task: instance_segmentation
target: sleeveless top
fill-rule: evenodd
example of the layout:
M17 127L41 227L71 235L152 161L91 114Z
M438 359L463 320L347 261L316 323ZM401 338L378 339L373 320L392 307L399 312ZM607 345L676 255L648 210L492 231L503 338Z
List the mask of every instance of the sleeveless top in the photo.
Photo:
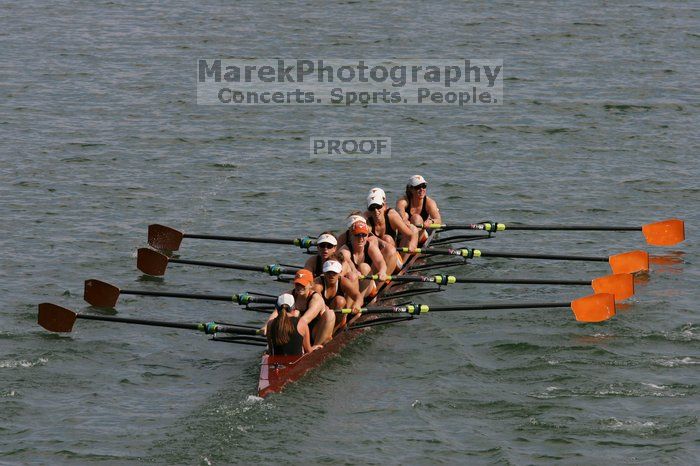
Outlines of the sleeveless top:
M331 302L336 296L345 297L344 293L340 287L340 277L336 284L335 293L332 297L326 297L326 293L327 287L325 279L322 282L323 289L321 295L325 302L326 306L330 307Z
M323 266L321 256L317 254L316 256L316 260L314 270L312 271L315 276L321 275Z
M303 355L303 338L296 328L299 321L299 317L291 317L289 318L293 325L294 329L287 342L283 345L275 345L270 342L269 347L271 356L295 355Z
M368 253L369 242L368 241L365 243L364 250L364 257L365 261L368 265L372 266L372 260ZM351 239L347 244L348 249L350 250L352 263L354 264L356 268L360 265L355 262L354 253L354 248Z
M429 215L427 211L427 200L428 198L427 195L423 201L423 204L422 209L420 213L421 218L425 221L428 220ZM407 199L407 211L410 218L411 212L411 197L413 196L408 196Z
M391 237L396 241L398 237L398 231L394 229L391 225L389 218L389 212L393 209L387 208L384 215L385 225L385 234ZM372 233L376 236L375 229L374 218L370 217L367 222L371 229ZM409 208L410 210L410 203Z

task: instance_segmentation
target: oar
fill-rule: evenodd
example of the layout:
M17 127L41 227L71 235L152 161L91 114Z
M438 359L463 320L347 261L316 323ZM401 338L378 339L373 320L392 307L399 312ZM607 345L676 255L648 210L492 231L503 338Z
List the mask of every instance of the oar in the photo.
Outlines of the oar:
M582 297L570 302L513 303L456 304L450 305L429 306L424 304L410 304L394 306L362 308L360 312L365 314L388 313L405 313L413 315L422 314L429 312L490 310L511 309L558 308L571 308L577 321L584 322L599 322L607 320L615 315L615 300L612 294L602 293ZM347 314L352 313L352 309L343 309L335 311Z
M215 262L180 259L174 259L149 248L139 248L137 252L137 268L148 275L163 276L169 263L174 263L210 267L252 271L267 273L272 276L278 276L284 274L294 275L298 269L303 267L289 268L285 267L279 264L262 265L257 265Z
M304 249L308 249L315 244L315 239L309 237L305 237L293 239L271 238L263 237L239 236L209 235L184 233L173 228L157 224L153 224L148 226L148 242L152 247L162 250L174 251L178 250L183 238L203 239L225 241L262 243L273 244L284 244L297 246Z
M446 230L457 230L461 229L474 230L480 230L492 232L510 230L559 231L641 231L649 245L664 246L674 245L685 240L684 225L684 220L673 218L640 226L585 225L542 225L508 224L492 222L485 222L473 224L432 224L423 228Z
M111 308L115 306L120 294L181 298L232 302L243 305L250 303L276 303L276 298L271 297L253 296L247 293L228 295L181 293L138 290L123 290L111 284L95 279L90 279L85 281L84 292L84 300L94 306Z
M467 258L484 257L517 258L551 260L593 261L598 262L608 262L614 274L623 273L632 273L649 270L649 256L645 251L639 250L613 255L608 257L542 254L507 252L491 252L474 249L464 248L458 249L446 248L417 248L413 249L405 247L397 248L397 251L412 254L439 255L453 255Z
M632 274L625 273L604 276L596 278L590 281L586 280L563 280L541 279L493 279L462 277L458 277L450 275L435 275L431 276L411 275L388 276L386 281L403 282L420 282L435 283L441 285L460 283L489 284L512 284L517 285L522 284L576 286L591 286L596 294L603 293L614 294L616 302L622 301L634 295L634 278ZM360 276L361 279L379 280L379 275Z
M38 323L47 330L54 332L71 332L76 319L80 319L112 322L192 330L200 331L207 334L224 333L238 335L262 335L262 331L259 329L228 324L220 324L215 322L199 323L184 323L138 319L107 316L100 316L85 314L80 314L66 308L50 303L43 303L38 305Z

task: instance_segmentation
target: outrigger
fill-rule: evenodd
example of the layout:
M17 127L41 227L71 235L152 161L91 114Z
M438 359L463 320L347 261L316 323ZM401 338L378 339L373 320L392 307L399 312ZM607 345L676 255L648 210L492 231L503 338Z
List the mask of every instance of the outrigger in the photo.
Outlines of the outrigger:
M484 251L468 248L435 248L436 243L446 244L489 238L496 232L510 230L546 230L546 226L507 225L493 222L459 225L431 224L426 242L419 248L399 248L410 257L399 271L378 284L378 292L368 305L335 330L332 340L320 349L301 356L270 356L265 352L262 356L257 394L262 397L281 391L286 385L299 379L335 354L372 326L406 321L430 312L464 311L498 309L571 308L576 320L582 322L603 322L615 316L615 303L634 295L633 273L649 271L649 257L643 250L609 256L581 256ZM435 268L451 267L478 257L494 257L608 262L615 274L590 280L547 280L511 278L493 279L454 276L445 274L425 275L418 273ZM308 237L289 239L212 235L186 234L162 225L150 225L149 230L149 245L161 251L145 248L138 250L137 266L143 273L162 276L170 263L267 273L280 279L293 274L301 267L281 264L259 265L199 261L168 257L164 252L178 250L184 238L296 245L308 251L315 246L315 239ZM596 293L570 302L457 304L436 306L405 300L410 297L437 292L443 286L462 283L491 284L501 283L576 286L591 286ZM93 320L201 331L212 336L213 340L260 346L268 346L260 328L247 325L212 322L182 323L76 313L66 308L49 303L43 303L39 305L38 323L49 331L70 332L77 319ZM101 280L86 280L84 299L91 304L100 307L115 307L120 294L227 301L244 306L248 309L269 312L270 305L276 301L276 296L257 293L215 294L180 293L122 289ZM642 231L648 244L668 246L684 240L684 226L681 220L671 219L639 227L587 226L549 226L555 230L599 231ZM437 232L460 229L487 232L477 236L463 235L437 240ZM431 263L421 263L421 256L458 256L458 261ZM427 283L438 285L437 289L406 289L404 284ZM378 275L360 277L366 280L378 280ZM339 313L350 314L351 309L335 309Z

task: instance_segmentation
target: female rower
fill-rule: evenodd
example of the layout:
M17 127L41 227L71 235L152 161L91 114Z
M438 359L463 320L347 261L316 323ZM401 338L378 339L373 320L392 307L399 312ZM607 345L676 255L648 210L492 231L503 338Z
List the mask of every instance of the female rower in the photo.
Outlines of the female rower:
M385 243L393 247L394 253L391 257L395 263L398 258L403 258L395 252L396 246L413 248L417 247L419 235L419 231L417 227L405 221L397 211L386 206L386 196L384 192L381 188L373 188L370 192L367 199L368 209L365 214L369 226L372 233ZM387 268L391 270L390 261L384 253L387 264ZM394 264L394 267L401 267L401 259L398 263Z
M323 297L313 289L314 279L312 272L306 269L301 269L297 271L294 280L294 290L291 292L295 299L296 307L301 312L301 320L309 326L311 330L311 335L315 345L321 345L332 339L332 334L335 322L335 314L327 308Z
M434 223L441 223L441 219L439 209L436 202L431 198L427 196L427 183L421 175L413 175L409 179L406 189L405 196L402 196L397 202L396 209L403 218L419 228ZM427 238L427 234L424 229L419 242L423 242Z
M314 291L320 293L327 307L332 310L336 310L346 308L351 308L354 314L359 312L363 304L363 297L359 290L358 284L341 275L343 267L339 261L333 260L328 260L323 265L323 274L314 281ZM335 317L341 327L346 323L346 314L341 314Z
M323 264L327 261L332 259L340 261L343 268L341 275L357 282L357 276L349 265L344 262L338 252L338 241L334 234L330 231L325 231L318 236L316 244L317 248L317 254L309 258L305 263L304 268L311 271L317 277L323 273Z
M380 237L374 234L370 228L370 234L366 241L371 245L376 245L383 257L386 267L386 274L389 275L402 266L402 261L396 250L396 245L385 241ZM352 226L358 222L368 223L367 216L358 210L351 213L347 218L347 223L348 229L338 237L338 242L340 246L348 244L349 240L352 236L351 231ZM371 195L376 189L384 193L378 188L374 188L370 192Z
M279 296L275 308L275 312L271 319L266 323L266 334L268 342L268 351L271 356L288 355L300 355L311 352L322 347L322 345L311 346L310 331L308 325L299 319L299 311L294 308L295 300L291 294L286 293Z
M356 221L350 229L348 242L339 251L343 256L345 261L351 263L360 275L371 275L375 274L379 275L380 282L386 280L387 272L387 267L383 256L376 242L371 242L367 240L370 232L366 223L362 221ZM374 296L377 290L375 281L371 280L362 280L360 286L360 290L365 297Z

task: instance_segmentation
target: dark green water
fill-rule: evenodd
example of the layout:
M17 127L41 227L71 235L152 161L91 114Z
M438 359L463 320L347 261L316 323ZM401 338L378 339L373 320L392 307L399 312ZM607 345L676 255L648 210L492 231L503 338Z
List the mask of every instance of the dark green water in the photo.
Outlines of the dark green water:
M452 463L694 464L698 457L698 365L700 361L696 224L700 199L698 154L699 10L694 2L574 2L380 3L164 3L141 7L119 2L6 2L0 5L0 240L0 461L10 463L150 462L159 464L298 463ZM616 319L599 325L578 324L566 310L536 310L433 314L416 321L371 332L326 366L280 395L264 401L254 398L260 350L211 342L197 333L80 321L69 336L50 334L36 325L36 305L47 300L84 312L101 313L82 302L82 281L98 277L128 288L199 292L281 291L283 286L259 275L174 266L163 280L145 279L135 268L135 249L146 244L146 225L160 221L187 231L293 237L339 227L346 212L362 205L367 189L380 184L394 200L413 173L423 173L447 220L640 224L673 216L685 219L688 239L678 247L647 249L674 262L657 264ZM211 57L412 57L503 58L505 105L459 109L447 107L197 107L195 100L195 59ZM645 247L640 234L512 233L478 244L483 248L597 255ZM117 315L189 322L214 319L256 324L262 317L225 304L123 296ZM357 163L309 159L309 137L321 134L366 134L392 137L393 159ZM604 264L485 259L456 271L482 277L592 278L608 273ZM464 286L430 298L431 303L568 300L586 292L559 287ZM181 252L191 258L250 263L299 263L304 257L290 248L188 241Z

